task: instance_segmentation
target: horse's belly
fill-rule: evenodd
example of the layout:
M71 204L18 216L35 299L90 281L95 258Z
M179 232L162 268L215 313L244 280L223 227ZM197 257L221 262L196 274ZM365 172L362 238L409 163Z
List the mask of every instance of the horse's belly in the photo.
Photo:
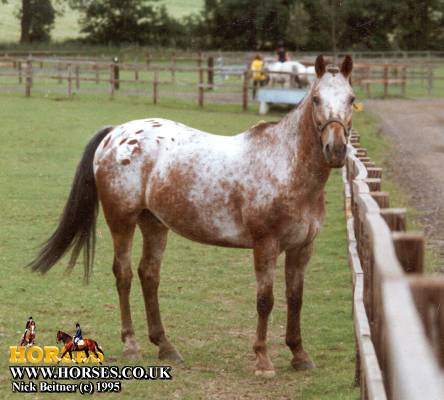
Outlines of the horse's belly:
M169 228L176 233L188 239L205 244L241 248L252 248L252 240L246 228L238 224L231 214L226 210L220 209L216 211L212 212L202 209L200 213L196 213L195 204L190 207L186 207L179 213L174 209L168 209L163 206L157 207L151 205L149 208L152 213Z

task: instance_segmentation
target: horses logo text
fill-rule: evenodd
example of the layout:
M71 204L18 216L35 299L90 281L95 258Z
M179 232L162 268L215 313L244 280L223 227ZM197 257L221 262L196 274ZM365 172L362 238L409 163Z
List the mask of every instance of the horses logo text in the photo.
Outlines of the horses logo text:
M76 322L76 332L74 337L60 330L56 334L57 343L63 342L63 346L61 350L56 346L45 346L41 347L36 345L36 324L32 317L28 318L19 346L9 346L9 364L33 364L29 366L10 365L9 369L12 377L11 388L12 392L27 393L68 393L77 392L81 394L91 394L95 392L121 392L122 380L168 380L172 379L170 366L125 366L121 368L117 366L103 366L104 352L96 340L83 338L80 324ZM101 365L67 366L59 363L90 363ZM79 383L64 383L57 380L79 380ZM53 364L51 366L41 364Z
M65 352L65 347L62 348L62 353L57 346L44 346L42 347L34 345L29 347L21 346L9 346L9 363L16 363L25 364L23 363L39 364L43 363L48 364L56 363L60 362L65 363L70 363L74 362L81 363L86 363L90 362L95 363L101 363L104 361L104 357L103 353L98 352L98 358L91 354L90 357L86 357L85 351L78 351L74 359L68 352ZM60 354L64 354L64 356L60 358Z

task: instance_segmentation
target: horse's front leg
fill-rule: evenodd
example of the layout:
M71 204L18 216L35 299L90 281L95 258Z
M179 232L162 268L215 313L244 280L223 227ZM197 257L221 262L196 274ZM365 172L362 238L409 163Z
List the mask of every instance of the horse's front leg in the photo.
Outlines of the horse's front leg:
M86 346L84 350L85 354L86 358L85 356L82 360L82 364L83 363L89 359L90 355L89 356L89 351L87 347Z
M303 349L300 326L301 309L303 301L303 294L304 272L312 253L313 247L313 242L301 248L290 249L286 251L285 269L286 285L287 309L287 319L286 342L293 354L293 358L290 364L297 370L311 369L315 367L309 356Z
M273 365L267 353L266 339L267 333L268 317L272 310L274 301L273 292L273 284L276 262L279 252L279 247L277 241L270 239L266 239L256 243L253 250L254 256L255 271L257 283L257 307L258 319L256 336L256 340L253 347L257 357L256 368L255 375L269 378L273 377L275 373Z
M62 353L61 357L58 357L58 363L60 363L63 359L67 353L67 350L66 350Z

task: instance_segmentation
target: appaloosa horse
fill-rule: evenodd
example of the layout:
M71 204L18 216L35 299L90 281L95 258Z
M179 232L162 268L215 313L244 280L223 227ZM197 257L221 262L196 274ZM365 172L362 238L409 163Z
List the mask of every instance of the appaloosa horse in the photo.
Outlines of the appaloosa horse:
M222 246L253 249L257 288L257 336L253 347L257 357L256 375L274 376L274 367L267 353L266 340L268 318L273 306L273 279L278 254L286 251L285 272L288 313L286 342L293 354L292 364L295 369L312 368L313 364L302 345L300 326L304 271L312 252L313 242L324 218L324 187L332 168L341 167L345 161L347 136L351 127L353 95L349 82L353 62L347 55L340 68L326 64L320 55L315 64L317 78L301 105L277 123L261 123L240 134L229 137L212 135L172 121L155 118L132 121L116 127L107 127L98 132L87 146L77 170L72 189L57 229L44 245L38 257L31 264L34 269L45 272L73 247L69 268L74 265L81 249L85 249L85 276L88 277L93 259L95 225L99 199L112 234L114 249L113 269L120 301L122 329L121 335L126 355L138 355L140 351L134 335L129 299L132 276L130 258L133 235L137 224L143 235L143 253L138 270L144 296L150 341L159 347L159 357L181 361L181 356L167 338L161 320L158 301L158 292L160 267L169 228L188 239L203 243Z

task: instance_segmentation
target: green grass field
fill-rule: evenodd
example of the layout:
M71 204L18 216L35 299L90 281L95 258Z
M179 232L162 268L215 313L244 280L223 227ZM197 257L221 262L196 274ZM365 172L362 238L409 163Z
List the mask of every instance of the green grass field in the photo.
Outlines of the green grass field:
M52 41L59 42L68 39L74 39L81 37L80 30L80 26L78 22L79 14L76 10L72 10L65 2L61 2L62 6L56 3L54 4L57 10L63 10L63 14L56 17L54 28L51 33ZM16 17L21 5L21 0L9 0L6 4L0 3L0 42L18 42L20 35L20 21ZM170 15L176 18L180 18L193 13L199 13L203 6L203 0L161 0L153 3L157 5L165 5Z
M169 382L124 382L122 396L128 398L162 398L197 399L202 398L357 399L359 390L353 386L354 350L351 310L351 279L347 261L341 177L335 170L327 186L327 217L307 274L302 330L306 346L318 369L297 373L290 368L290 353L284 343L285 303L283 280L283 259L279 260L275 290L276 301L270 322L269 344L278 377L268 382L254 377L254 357L251 349L256 325L255 298L255 281L250 252L198 245L171 233L163 265L160 293L161 308L167 332L185 358L185 364L173 366L173 380ZM0 369L0 395L1 399L18 398L11 392L7 355L8 346L18 343L27 316L32 315L37 323L39 345L54 345L56 331L60 329L72 332L76 321L81 321L85 336L98 340L107 356L118 358L110 364L129 364L122 357L118 300L111 271L112 249L109 232L101 216L98 226L97 255L93 279L89 286L82 285L82 270L80 266L69 276L64 275L65 260L43 277L31 273L23 267L35 255L35 247L51 233L55 226L69 190L75 169L84 145L98 127L148 116L171 118L202 129L222 134L242 131L260 119L255 113L241 113L231 106L213 106L203 111L189 105L166 103L156 107L138 99L120 99L113 101L92 98L61 100L38 97L29 98L3 95L0 100L2 156L0 160L0 200L2 205L0 239L0 271L2 275L0 306L0 333L3 356ZM140 284L135 278L131 297L136 335L143 349L143 359L135 364L149 365L157 364L155 347L148 342ZM140 253L140 236L135 241L134 262Z

